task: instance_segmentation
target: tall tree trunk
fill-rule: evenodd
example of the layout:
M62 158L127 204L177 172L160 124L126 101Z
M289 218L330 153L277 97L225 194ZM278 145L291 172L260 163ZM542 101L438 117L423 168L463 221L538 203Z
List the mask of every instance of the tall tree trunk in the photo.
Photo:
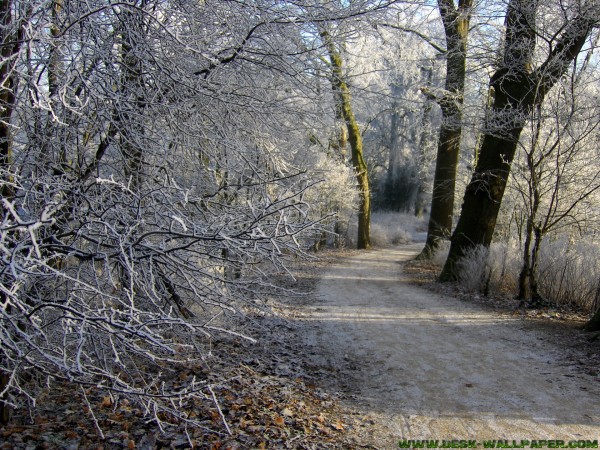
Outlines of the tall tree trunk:
M50 107L53 112L48 114L48 122L52 124L53 120L51 114L57 114L56 106L60 103L58 90L61 80L64 76L64 70L62 66L61 57L58 45L59 39L61 33L60 22L60 15L63 8L63 0L53 0L52 5L50 30L50 46L48 52L48 65L47 69L48 77L48 94ZM48 152L48 155L44 155L54 166L53 168L56 175L62 175L67 167L68 163L66 136L69 130L61 130L65 135L57 139L50 134L56 133L56 128L52 126L47 126L47 149L43 150L43 153ZM52 145L52 140L58 140L59 150L57 159L50 153L53 152Z
M537 273L538 275L539 256L542 240L544 235L539 227L534 227L534 233L535 239L531 257L531 272L529 280L530 290L531 299L534 304L540 304L544 302L539 292L538 287L538 280Z
M334 147L337 151L337 155L341 160L345 162L347 155L348 133L348 129L345 122L342 109L343 99L339 92L334 91L335 103L336 101L335 110L335 117L338 124L338 128L336 140Z
M398 110L398 103L395 99L393 106L393 109L391 117L390 130L391 134L390 139L388 159L387 178L387 182L388 186L394 186L398 176L400 161L399 136L398 130L403 116L401 116ZM396 96L399 90L397 85L394 84L392 93Z
M587 323L584 328L588 331L600 331L600 308L598 308L592 317Z
M421 124L421 130L418 145L418 163L417 170L423 170L425 175L419 174L418 185L414 208L414 215L419 218L423 216L426 206L426 195L425 186L428 180L427 171L427 156L429 144L432 138L431 121L431 116L434 102L431 98L427 98L425 102ZM426 73L426 87L430 88L432 84L433 72L433 67L429 67L421 70Z
M9 201L14 198L15 194L10 173L12 162L12 138L10 130L10 124L15 104L15 92L17 88L17 80L14 71L17 58L23 38L21 24L13 22L13 2L9 0L0 0L0 35L1 43L0 54L2 58L0 62L0 176L0 194L2 198ZM10 382L10 376L4 360L0 355L0 423L7 423L10 418L11 409L6 402L8 397L7 389ZM11 308L5 293L0 291L0 303L4 305L3 315L11 313ZM8 214L3 205L0 205L0 221ZM0 283L10 283L10 275L6 275L8 279L0 278Z
M473 6L473 0L459 0L458 7L454 5L454 0L438 0L438 5L445 31L446 41L446 78L443 92L432 92L426 88L422 90L425 95L437 101L441 108L442 114L442 123L440 127L429 223L426 244L418 258L423 259L430 258L438 246L440 240L450 235L453 220L456 177L462 130L462 110L466 68L466 60L467 42L471 10Z
M533 226L531 218L530 217L527 221L523 251L523 264L519 276L519 290L517 298L521 299L523 301L528 299L531 297L530 290L529 278L531 274L531 267L530 256Z
M537 33L535 22L538 0L511 0L507 9L504 56L502 65L492 77L491 84L495 97L487 122L479 156L475 170L465 192L461 214L451 240L450 252L440 277L441 281L453 281L457 279L456 264L467 250L478 245L490 246L513 159L522 130L534 106L542 103L547 93L566 71L581 49L598 18L598 13L592 9L569 21L545 62L532 71L533 56Z
M461 213L455 230L452 236L450 252L441 275L441 281L456 280L456 264L466 251L478 244L489 246L495 227L498 214L509 174L510 165L513 159L519 137L523 127L514 125L510 132L503 136L487 135L484 138L477 166L471 180L466 189Z
M540 183L536 161L534 159L535 149L539 144L541 129L541 119L536 124L532 146L526 157L528 176L527 194L524 200L529 207L528 216L526 221L525 238L523 253L523 264L519 278L519 292L517 298L521 300L521 304L531 300L536 303L541 299L537 291L537 282L536 275L539 250L543 234L540 226L536 224L541 201L540 188ZM537 116L541 117L541 105L537 105Z
M357 249L367 249L371 247L370 238L370 217L371 213L370 200L370 192L367 167L363 157L363 145L362 136L351 105L351 97L349 89L343 73L343 65L342 58L333 41L330 34L326 31L322 29L321 36L328 50L331 65L332 73L331 81L335 92L339 93L339 100L341 103L341 111L348 130L348 141L350 145L352 156L352 163L355 170L359 191L358 231L357 244Z
M523 252L523 265L519 277L519 290L517 298L521 301L521 305L528 301L530 306L536 306L543 302L538 290L537 273L537 269L539 261L539 253L542 241L544 235L540 227L534 226L533 220L528 220L525 240Z
M135 192L140 188L142 177L143 156L141 139L144 133L143 112L145 100L144 96L143 61L139 53L143 47L139 44L145 33L145 20L143 14L137 10L125 10L123 14L122 51L123 71L122 93L124 105L121 115L122 123L120 132L122 139L122 149L125 160L125 174L131 183L131 189ZM141 9L146 5L147 0L139 0Z

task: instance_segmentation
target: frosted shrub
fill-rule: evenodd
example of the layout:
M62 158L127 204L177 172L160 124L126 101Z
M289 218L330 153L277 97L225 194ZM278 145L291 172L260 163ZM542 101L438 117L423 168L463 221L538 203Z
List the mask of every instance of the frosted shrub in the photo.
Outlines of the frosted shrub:
M540 250L537 274L538 290L542 297L556 306L570 306L590 313L600 306L600 243L581 240L575 243L566 236L554 240L542 242ZM521 251L516 243L493 243L489 249L479 246L469 251L457 264L459 284L468 291L505 293L515 297L518 293L518 279L523 264ZM445 252L441 250L437 254L442 261Z
M557 305L574 307L589 312L595 311L600 304L600 243L583 240L572 242L566 236L561 238L543 243L540 250L540 260L538 270L538 286L540 294L545 298Z
M372 244L376 246L383 247L392 245L405 244L411 242L414 229L414 216L408 214L388 212L377 212L372 214L371 221L371 234Z
M518 277L521 265L520 258L520 253L516 244L512 243L494 243L488 248L480 245L470 250L457 264L459 284L468 291L488 293L493 292L501 292L516 296L518 286Z
M448 255L450 247L450 241L446 240L443 240L438 243L438 246L435 251L431 259L432 263L436 265L441 267L444 265Z
M345 232L341 240L343 241L345 245L351 248L356 248L357 242L357 218L356 213L350 217L346 227Z
M516 295L518 291L518 282L520 270L522 265L520 248L516 242L512 241L509 243L493 243L490 247L488 258L488 264L491 269L490 287L495 291L506 293L512 295Z
M349 222L356 222L355 211L358 199L358 192L356 188L356 181L352 169L341 162L321 154L314 154L317 163L309 173L315 184L309 188L304 196L304 200L311 205L310 218L321 225L312 237L306 240L305 245L317 249L322 245L332 245L339 235L344 235L349 226ZM343 243L338 240L339 245Z
M488 255L489 251L487 247L483 246L478 246L469 249L463 257L457 262L458 281L461 286L468 291L478 292L483 290L490 274L491 269L488 265Z

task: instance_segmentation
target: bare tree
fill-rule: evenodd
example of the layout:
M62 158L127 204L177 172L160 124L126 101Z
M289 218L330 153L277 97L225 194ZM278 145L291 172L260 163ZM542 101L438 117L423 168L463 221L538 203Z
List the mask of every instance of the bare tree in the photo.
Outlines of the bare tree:
M21 407L37 397L42 379L45 385L60 380L129 398L143 405L154 420L163 421L166 416L189 420L172 402L204 396L209 388L204 379L176 388L167 381L180 366L203 357L211 335L237 332L222 318L225 311L234 314L272 288L268 273L284 270L285 258L303 254L303 237L320 219L306 200L322 176L294 163L293 153L302 141L288 142L289 137L302 135L314 118L314 78L307 74L307 46L298 23L309 23L320 10L314 9L309 17L298 18L296 8L267 8L245 4L197 4L143 0L128 2L41 0L37 2L1 2L2 60L0 64L0 178L2 182L2 214L0 224L0 292L2 304L0 327L0 390L3 420L7 420L9 407ZM229 277L223 267L234 268L240 277Z
M518 299L536 304L544 301L538 289L537 273L541 244L546 235L556 230L568 228L579 230L582 238L586 238L586 232L593 221L598 219L592 205L595 195L600 189L600 169L596 162L595 139L598 135L600 126L597 105L589 104L593 87L581 78L587 78L587 64L583 63L573 71L570 77L561 81L543 105L538 105L528 127L524 132L520 147L522 154L513 165L513 182L510 186L517 191L525 224L523 234L523 265L520 273ZM591 50L585 60L590 60Z

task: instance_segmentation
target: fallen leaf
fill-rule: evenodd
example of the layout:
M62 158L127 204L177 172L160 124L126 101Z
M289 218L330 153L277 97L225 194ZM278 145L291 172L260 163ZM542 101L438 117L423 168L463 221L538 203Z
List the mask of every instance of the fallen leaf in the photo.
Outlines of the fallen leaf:
M26 428L15 426L17 427L12 427L4 431L2 434L3 437L8 437L16 433L22 433L25 429Z
M79 437L78 433L72 430L66 430L64 434L67 439L74 439Z
M345 429L345 425L340 421L338 420L331 424L332 428L336 429L337 430L343 430Z
M113 421L119 422L123 421L124 417L124 416L120 411L115 413L110 416Z

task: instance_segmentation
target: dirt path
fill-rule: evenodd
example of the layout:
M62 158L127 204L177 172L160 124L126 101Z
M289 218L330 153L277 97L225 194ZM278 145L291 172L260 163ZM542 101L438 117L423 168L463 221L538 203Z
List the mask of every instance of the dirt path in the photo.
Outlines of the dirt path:
M327 269L317 287L316 296L296 311L300 319L308 322L305 345L314 366L330 370L329 386L342 392L347 406L368 417L373 427L371 437L378 448L394 448L399 439L583 439L600 439L600 384L596 377L580 373L562 358L562 351L548 337L547 330L537 329L519 318L483 309L460 300L444 297L407 283L400 263L411 259L420 250L420 244L391 249L365 252L340 261Z

